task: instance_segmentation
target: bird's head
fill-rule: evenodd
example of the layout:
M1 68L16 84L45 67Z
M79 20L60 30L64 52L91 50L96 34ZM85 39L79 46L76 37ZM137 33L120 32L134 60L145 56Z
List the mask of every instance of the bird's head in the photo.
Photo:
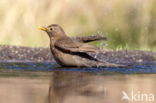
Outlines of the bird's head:
M42 30L46 32L47 32L48 36L52 39L54 38L58 38L63 36L67 36L66 35L64 31L61 26L60 26L57 24L53 24L51 25L50 25L46 27L39 27L38 29Z

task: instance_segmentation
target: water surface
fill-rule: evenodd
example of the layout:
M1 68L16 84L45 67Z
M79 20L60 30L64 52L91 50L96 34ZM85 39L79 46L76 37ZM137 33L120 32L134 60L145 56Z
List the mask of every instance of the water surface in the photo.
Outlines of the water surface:
M155 97L156 93L155 87L156 83L155 79L156 77L156 64L150 64L144 65L146 64L134 65L129 68L73 68L75 67L69 68L60 68L57 64L53 63L46 62L38 63L26 62L22 63L8 62L0 63L0 103L46 103L50 100L51 103L109 103L148 103L150 102L155 103L155 99L153 100L149 99L151 95ZM131 99L122 99L124 93ZM131 98L132 94L137 96L135 98ZM141 99L142 94L147 94Z

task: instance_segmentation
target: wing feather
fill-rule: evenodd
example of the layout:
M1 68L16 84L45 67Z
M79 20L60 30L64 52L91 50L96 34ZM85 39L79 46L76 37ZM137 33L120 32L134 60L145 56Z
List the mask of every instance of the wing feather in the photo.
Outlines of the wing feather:
M55 43L55 45L56 47L61 49L64 50L72 52L95 52L95 53L100 51L101 50L91 45L78 42L71 39L63 39L58 41Z

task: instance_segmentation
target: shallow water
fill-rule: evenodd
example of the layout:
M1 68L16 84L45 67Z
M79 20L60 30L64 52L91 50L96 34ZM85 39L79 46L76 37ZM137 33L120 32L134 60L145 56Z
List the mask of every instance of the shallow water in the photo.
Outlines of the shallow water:
M51 103L109 103L155 103L156 101L155 99L156 91L155 87L156 83L155 79L156 77L156 66L154 63L148 64L144 64L134 65L129 68L71 68L60 68L57 64L51 63L45 62L47 63L36 63L26 62L22 63L8 62L0 63L0 103L46 103L50 100ZM121 98L127 96L125 100Z
M37 71L65 71L82 72L99 72L120 73L129 74L133 73L131 74L138 73L156 73L156 63L140 64L136 64L132 65L127 68L115 68L109 67L105 68L103 67L93 68L81 67L83 68L69 67L65 67L63 68L56 64L57 63L43 62L38 62L40 63L34 62L35 63L29 62L2 62L4 63L0 63L0 68L2 68L4 70L20 70Z

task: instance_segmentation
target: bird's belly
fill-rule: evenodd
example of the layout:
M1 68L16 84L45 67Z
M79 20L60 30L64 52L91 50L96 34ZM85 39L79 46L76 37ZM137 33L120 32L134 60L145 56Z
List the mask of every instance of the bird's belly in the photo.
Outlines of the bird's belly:
M53 55L57 63L63 66L79 66L77 67L82 66L90 66L92 63L93 65L92 61L89 60L85 58L83 58L77 55L67 54L69 53L64 53L58 50L55 50L55 52L53 52Z
M52 53L57 63L64 66L76 66L77 62L76 58L78 58L74 56L76 55L67 54L69 53L64 53L60 51L55 49L55 50L52 51Z

